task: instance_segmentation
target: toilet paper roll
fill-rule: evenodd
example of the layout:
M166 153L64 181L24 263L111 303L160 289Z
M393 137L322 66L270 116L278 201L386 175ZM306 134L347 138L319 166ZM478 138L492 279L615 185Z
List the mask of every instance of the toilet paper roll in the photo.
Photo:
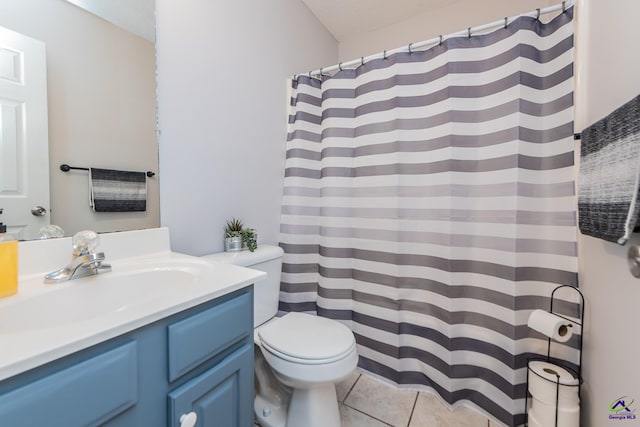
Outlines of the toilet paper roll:
M561 367L551 363L543 361L530 361L528 369L533 372L528 372L529 390L534 402L538 401L544 404L556 406L556 394L558 386L557 382L559 377L558 407L563 408L574 408L579 406L578 387L579 381L572 373Z
M543 427L543 426L538 420L536 416L535 412L532 407L528 412L527 415L527 423L528 427Z
M558 413L557 426L556 423L555 405L547 405L534 399L532 406L529 412L529 427L539 426L540 427L579 427L580 411L578 406L570 408L558 408Z
M559 342L567 342L572 336L574 327L572 322L554 314L546 311L537 309L532 312L527 323L529 327Z

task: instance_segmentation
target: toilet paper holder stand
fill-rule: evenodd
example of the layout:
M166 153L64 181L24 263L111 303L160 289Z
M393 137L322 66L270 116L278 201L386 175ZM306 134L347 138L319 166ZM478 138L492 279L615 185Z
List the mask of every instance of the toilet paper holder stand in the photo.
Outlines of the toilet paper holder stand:
M549 312L568 321L573 325L579 326L580 330L578 346L578 361L577 370L560 361L551 357L551 351L552 337L548 338L546 358L527 358L527 377L525 395L525 427L528 427L528 408L529 386L529 373L531 372L544 380L556 385L555 420L555 427L558 427L558 420L560 387L577 387L578 399L580 396L580 387L582 383L581 369L582 361L583 341L584 319L585 304L583 293L574 286L562 285L555 288L551 294ZM558 365L572 373L578 381L576 385L572 385L560 384L560 377L557 373L557 382L552 381L547 378L541 376L529 368L530 362L538 360L541 360ZM579 296L579 316L578 321L554 312L554 304L557 291L565 288L573 291Z

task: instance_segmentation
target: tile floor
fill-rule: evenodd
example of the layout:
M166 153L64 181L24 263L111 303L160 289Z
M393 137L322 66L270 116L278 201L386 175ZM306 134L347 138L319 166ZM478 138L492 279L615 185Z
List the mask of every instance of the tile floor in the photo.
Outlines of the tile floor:
M431 394L420 392L399 389L376 380L366 375L356 372L336 386L337 396L340 403L340 411L342 427L488 427L498 427L498 424L491 422L483 415L473 410L463 407L451 411L440 403L438 399Z

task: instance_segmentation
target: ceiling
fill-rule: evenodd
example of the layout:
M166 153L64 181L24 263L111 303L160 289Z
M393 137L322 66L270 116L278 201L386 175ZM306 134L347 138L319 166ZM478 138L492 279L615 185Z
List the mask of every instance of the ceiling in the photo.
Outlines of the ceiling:
M389 26L409 18L417 14L424 13L430 10L452 4L459 0L302 0L312 12L338 41L343 41L356 34L361 34Z
M107 21L150 41L155 43L155 0L67 0L67 1L100 17Z

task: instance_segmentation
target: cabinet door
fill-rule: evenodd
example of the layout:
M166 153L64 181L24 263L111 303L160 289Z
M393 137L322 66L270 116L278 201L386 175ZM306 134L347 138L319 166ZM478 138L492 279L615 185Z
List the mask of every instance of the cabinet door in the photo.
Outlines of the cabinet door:
M253 333L253 322L251 314L253 309L252 297L250 293L246 293L221 304L216 305L207 310L170 325L168 329L169 355L169 379L171 383L181 376Z
M179 427L181 416L194 412L197 416L196 427L248 427L253 426L253 343L247 343L224 359L219 364L202 374L169 393L169 426Z
M80 426L98 426L136 404L138 395L138 363L136 342L130 342L33 382L0 396L0 426L24 427L55 426L73 427Z

